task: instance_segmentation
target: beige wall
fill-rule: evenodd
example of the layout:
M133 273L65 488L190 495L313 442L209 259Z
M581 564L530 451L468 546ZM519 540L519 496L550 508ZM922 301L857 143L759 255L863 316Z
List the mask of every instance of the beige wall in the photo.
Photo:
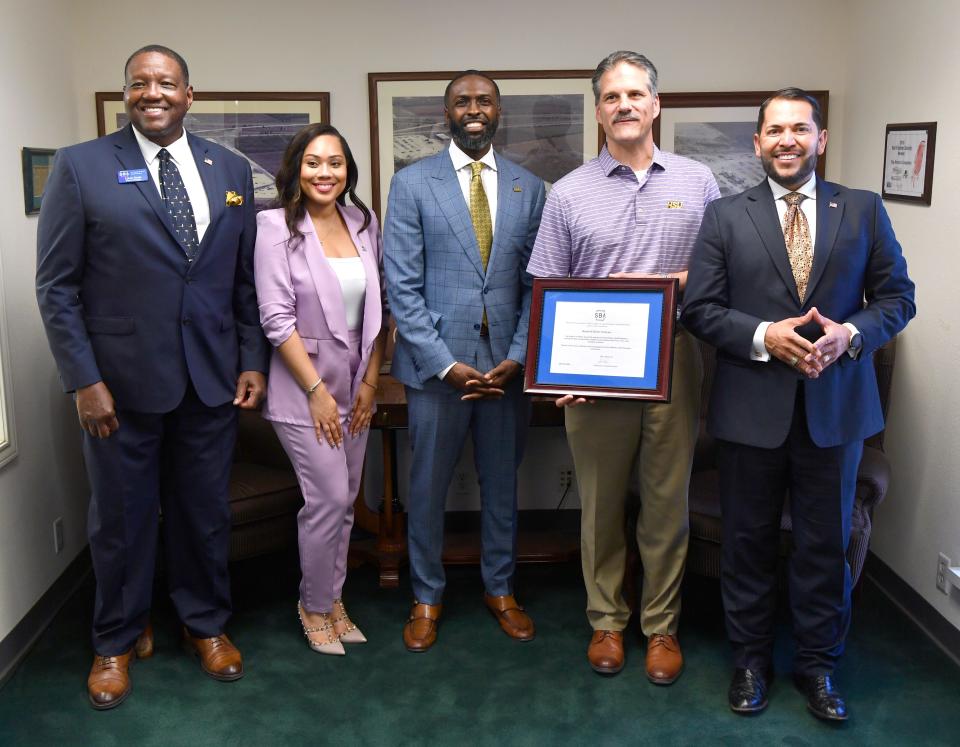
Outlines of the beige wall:
M958 263L957 219L960 213L955 197L960 191L960 103L957 81L960 53L956 40L960 5L929 0L910 2L858 0L851 7L850 29L856 29L849 46L849 76L842 168L845 182L852 186L879 190L886 123L938 121L932 206L886 202L917 288L918 315L900 340L885 445L892 462L893 478L890 494L875 516L872 550L951 622L960 629L960 589L948 598L935 588L937 554L942 551L960 566L960 388L960 347L956 282Z
M152 42L168 44L187 57L196 90L329 90L333 122L346 136L361 168L360 197L370 197L367 72L465 69L506 69L593 68L605 54L621 47L646 52L660 69L662 91L775 89L788 83L832 90L831 122L841 125L844 66L828 56L813 55L808 68L796 71L776 59L782 48L781 35L772 33L778 22L770 6L756 0L650 2L642 0L609 0L564 4L542 1L489 0L483 4L492 21L478 34L465 30L465 18L477 6L437 0L406 3L366 0L351 3L314 0L204 2L172 0L164 4L172 16L191 16L190 28L158 36L144 20L144 3L104 0L85 8L77 23L78 60L84 61L77 69L78 123L84 135L95 136L91 92L120 89L123 60L135 46ZM831 0L811 0L800 14L790 13L790 32L804 39L816 39L828 49L843 48L844 5ZM842 144L839 131L831 144L838 149Z
M874 13L876 3L811 0L802 11L786 13L759 0L721 2L612 0L558 6L555 2L489 0L484 6L491 20L477 33L466 30L465 17L475 5L425 0L406 4L379 0L330 3L323 0L170 2L161 5L119 0L3 2L5 24L0 29L1 90L8 110L2 159L5 174L19 174L19 145L60 146L95 135L93 92L122 86L122 62L136 46L157 41L174 47L188 59L197 90L325 90L330 92L333 121L346 134L361 166L361 197L369 198L370 190L366 72L472 68L500 69L592 68L603 55L617 47L647 52L661 70L661 89L669 91L769 89L791 84L831 90L831 134L827 176L862 186L878 186L883 122L929 118L942 120L935 192L941 197L932 210L895 207L891 211L920 286L921 315L905 340L896 382L889 447L896 467L894 491L877 522L878 548L885 559L958 624L957 605L934 597L928 537L940 526L938 538L959 559L956 510L948 494L957 460L948 374L956 369L958 345L949 339L948 290L938 290L932 275L935 256L946 266L945 197L956 180L956 142L951 153L947 114L955 114L956 102L932 93L957 67L956 51L936 58L935 44L902 36L891 20L907 14L891 1L885 13ZM57 394L56 374L43 342L32 293L34 221L21 215L19 178L9 178L3 184L4 231L0 235L21 455L0 473L0 639L9 632L80 548L85 491L68 400ZM945 50L953 44L948 29L956 25L956 11L938 11L942 4L920 1L909 10ZM69 542L63 557L53 556L50 524L56 515L65 515ZM786 37L791 50L806 57L801 70L783 59ZM895 48L902 73L891 70L882 50ZM945 363L942 374L921 367L927 359ZM547 444L527 453L553 460ZM937 18L952 13L954 24Z
M76 140L80 135L74 114L79 96L73 78L74 58L68 24L54 21L64 14L64 4L56 0L31 0L25 3L0 0L0 94L4 115L0 161L0 238L0 260L9 342L10 364L19 448L18 456L0 470L0 640L13 628L85 545L86 490L79 450L80 440L69 398L62 394L37 311L34 290L36 216L24 216L20 153L21 146L53 148ZM66 544L60 556L53 552L53 520L63 516Z

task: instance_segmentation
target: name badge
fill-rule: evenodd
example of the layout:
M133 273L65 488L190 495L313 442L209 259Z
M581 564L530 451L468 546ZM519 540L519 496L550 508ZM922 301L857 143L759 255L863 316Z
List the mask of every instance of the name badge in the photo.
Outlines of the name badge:
M123 184L127 183L144 182L148 181L150 177L147 169L136 169L132 170L121 170L117 172L118 183Z

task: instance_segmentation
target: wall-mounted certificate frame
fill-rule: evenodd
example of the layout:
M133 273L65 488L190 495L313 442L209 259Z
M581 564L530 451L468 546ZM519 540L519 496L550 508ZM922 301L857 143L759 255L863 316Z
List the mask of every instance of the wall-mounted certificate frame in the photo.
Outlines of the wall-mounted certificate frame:
M527 394L572 395L591 398L614 398L670 402L674 336L679 283L675 278L599 279L577 278L535 278L533 286L524 388Z
M930 206L932 197L932 187L937 122L914 123L888 124L886 128L882 193L883 199L920 203Z

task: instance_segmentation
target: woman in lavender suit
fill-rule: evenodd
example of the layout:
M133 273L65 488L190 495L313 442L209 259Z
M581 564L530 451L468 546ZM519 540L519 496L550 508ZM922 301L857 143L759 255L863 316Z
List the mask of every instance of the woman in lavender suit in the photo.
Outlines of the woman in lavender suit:
M295 469L305 502L298 516L301 579L298 612L309 646L319 653L343 655L343 643L365 642L365 637L350 619L341 601L355 498L358 492L386 335L386 304L381 278L381 238L376 219L354 193L359 172L345 139L330 125L311 124L295 135L287 148L276 181L281 207L259 213L255 258L255 276L262 327L274 348L271 361L264 418L271 421ZM345 205L348 192L353 206Z

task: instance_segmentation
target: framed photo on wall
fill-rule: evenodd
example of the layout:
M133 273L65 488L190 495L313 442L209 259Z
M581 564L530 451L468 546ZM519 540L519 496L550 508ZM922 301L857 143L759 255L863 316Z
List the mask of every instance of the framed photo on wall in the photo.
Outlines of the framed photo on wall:
M52 167L55 150L25 147L22 150L22 166L25 214L30 215L39 213L46 182Z
M927 205L931 205L937 122L916 123L888 124L886 128L882 195L883 199L921 203Z
M736 194L756 185L765 177L760 161L755 154L753 142L759 107L774 91L754 91L749 92L676 93L660 93L661 114L654 124L654 138L661 149L689 157L706 164L713 172L723 196ZM824 90L808 91L819 103L823 122L823 129L827 128L829 92ZM823 179L827 152L818 159L816 173Z
M245 157L250 163L253 174L255 200L258 208L267 207L276 197L274 180L285 149L292 136L305 125L316 122L330 123L329 92L194 92L194 101L184 120L184 127L192 133L213 141ZM120 92L96 92L98 134L102 136L126 126L128 120Z
M595 122L595 108L590 80L593 70L565 70L529 71L485 71L500 87L503 112L493 146L497 151L542 178L549 185L598 154L603 132ZM443 93L448 83L460 71L368 73L371 143L373 209L382 219L392 175L405 166L448 147L450 140L444 117Z

